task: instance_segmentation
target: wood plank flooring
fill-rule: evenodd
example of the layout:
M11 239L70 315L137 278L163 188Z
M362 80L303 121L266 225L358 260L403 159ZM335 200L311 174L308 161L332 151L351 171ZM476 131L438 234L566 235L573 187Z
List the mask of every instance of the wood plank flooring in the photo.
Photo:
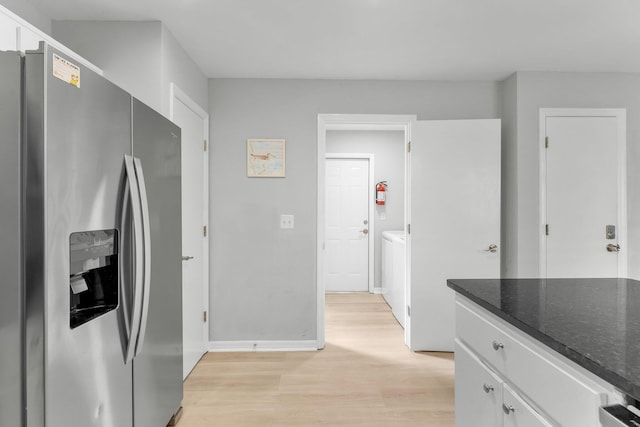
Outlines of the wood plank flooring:
M452 353L411 352L403 344L402 330L381 296L364 293L326 295L326 349L314 352L207 353L184 383L183 417L178 427L241 427L245 426L274 427L350 426L385 427L423 426L436 427L454 426L454 366Z

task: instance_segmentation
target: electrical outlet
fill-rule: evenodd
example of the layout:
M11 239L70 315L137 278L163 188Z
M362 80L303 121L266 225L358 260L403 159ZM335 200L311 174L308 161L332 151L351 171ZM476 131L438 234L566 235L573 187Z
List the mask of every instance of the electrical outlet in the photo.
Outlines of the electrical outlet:
M285 229L293 229L294 227L294 215L280 215L280 228Z

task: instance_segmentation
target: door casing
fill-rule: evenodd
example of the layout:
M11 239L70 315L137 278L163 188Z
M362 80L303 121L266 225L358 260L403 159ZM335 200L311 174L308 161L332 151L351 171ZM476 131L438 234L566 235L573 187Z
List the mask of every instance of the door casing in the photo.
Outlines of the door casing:
M400 130L405 132L405 147L410 139L410 123L418 119L416 115L388 115L366 114L318 114L317 154L317 224L316 277L317 299L317 336L316 343L318 350L325 347L325 279L326 275L325 252L326 222L326 202L325 198L326 178L326 166L325 162L326 150L326 130ZM406 154L405 156L405 217L404 222L406 230L407 218L406 198L407 179Z

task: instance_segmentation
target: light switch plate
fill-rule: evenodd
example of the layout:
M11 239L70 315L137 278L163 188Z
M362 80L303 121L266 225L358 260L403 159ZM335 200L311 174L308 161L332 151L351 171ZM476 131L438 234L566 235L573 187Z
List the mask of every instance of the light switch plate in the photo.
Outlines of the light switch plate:
M280 228L285 229L293 229L294 227L294 215L287 214L285 215L280 215Z

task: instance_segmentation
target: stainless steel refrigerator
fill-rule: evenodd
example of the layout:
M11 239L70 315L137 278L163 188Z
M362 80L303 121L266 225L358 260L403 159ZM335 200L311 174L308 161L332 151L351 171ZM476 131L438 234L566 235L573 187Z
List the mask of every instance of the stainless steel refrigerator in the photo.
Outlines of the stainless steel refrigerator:
M182 398L182 359L180 129L113 83L66 58L63 54L42 43L40 50L23 55L13 52L0 52L0 275L2 294L0 301L0 426L7 427L118 426L163 427L179 409Z

